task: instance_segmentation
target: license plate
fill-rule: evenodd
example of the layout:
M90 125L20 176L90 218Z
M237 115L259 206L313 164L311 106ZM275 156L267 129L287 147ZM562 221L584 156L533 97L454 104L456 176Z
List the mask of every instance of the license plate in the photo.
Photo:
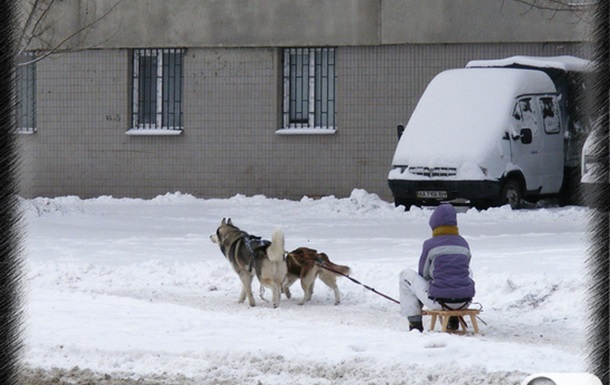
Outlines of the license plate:
M447 192L445 191L417 191L416 196L419 198L427 198L442 199L447 198Z

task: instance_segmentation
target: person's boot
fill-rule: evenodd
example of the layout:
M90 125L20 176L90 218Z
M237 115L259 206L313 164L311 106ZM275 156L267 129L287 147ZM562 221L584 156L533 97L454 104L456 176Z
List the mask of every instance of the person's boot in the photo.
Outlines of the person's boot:
M416 322L409 322L409 329L410 331L414 330L418 330L419 332L423 332L423 324L420 320L420 322L414 321Z
M459 328L459 318L455 316L451 316L453 317L449 317L447 328L448 331L457 331Z

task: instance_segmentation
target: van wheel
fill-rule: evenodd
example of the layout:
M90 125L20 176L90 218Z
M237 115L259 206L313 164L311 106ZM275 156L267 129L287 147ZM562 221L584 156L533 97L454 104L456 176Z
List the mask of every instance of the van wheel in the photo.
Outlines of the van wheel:
M500 205L503 205L508 203L512 209L518 209L522 207L522 202L523 198L520 183L515 179L510 178L506 181L503 186Z

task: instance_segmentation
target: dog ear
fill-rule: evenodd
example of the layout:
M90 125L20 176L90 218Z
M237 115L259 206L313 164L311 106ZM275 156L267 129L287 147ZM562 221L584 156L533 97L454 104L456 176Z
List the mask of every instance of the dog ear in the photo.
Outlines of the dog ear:
M224 217L221 222L221 225L225 225L226 224L226 220Z
M233 226L233 224L230 218L229 218L227 223L232 226Z

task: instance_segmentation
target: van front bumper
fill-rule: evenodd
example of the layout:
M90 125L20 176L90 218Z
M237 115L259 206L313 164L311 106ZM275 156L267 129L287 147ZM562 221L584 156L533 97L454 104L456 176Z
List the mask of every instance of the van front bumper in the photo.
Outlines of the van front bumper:
M436 205L442 202L453 201L463 202L472 205L482 203L487 203L492 204L500 199L501 191L501 186L499 181L486 180L476 181L419 180L395 180L389 179L388 183L397 204L411 204Z

